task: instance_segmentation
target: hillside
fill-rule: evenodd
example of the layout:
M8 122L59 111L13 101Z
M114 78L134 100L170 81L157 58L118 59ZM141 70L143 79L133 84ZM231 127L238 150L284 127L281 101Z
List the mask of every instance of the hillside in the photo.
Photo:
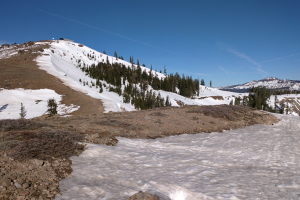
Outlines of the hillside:
M123 94L117 95L116 92L111 92L109 87L115 87L117 86L109 83L104 80L100 80L101 84L103 86L103 92L99 92L99 87L95 84L97 80L89 75L80 68L82 66L90 67L90 66L108 62L112 64L117 63L123 65L128 68L136 68L140 67L142 72L140 73L146 72L149 76L149 73L161 80L166 78L166 75L155 71L143 66L139 66L121 59L101 53L80 44L70 41L59 41L50 42L50 48L45 50L42 56L38 57L36 60L40 68L57 77L70 87L81 92L85 93L94 98L101 99L104 105L105 112L114 111L129 111L136 110L134 106L129 103L124 103L123 98ZM173 92L170 92L162 90L155 90L150 85L145 89L149 91L151 90L165 99L169 97L172 106L189 105L207 105L226 104L230 103L229 96L238 95L234 93L225 93L216 89L210 89L207 87L202 87L200 90L199 95L188 98ZM223 96L224 93L227 98L223 99L210 98L210 96ZM122 92L129 83L121 83ZM134 85L141 91L141 82Z
M4 81L1 83L0 88L11 89L21 88L28 89L51 89L63 97L58 101L79 109L74 113L93 113L92 106L87 106L88 102L85 103L78 100L78 96L83 100L82 94L86 94L85 99L92 99L102 104L105 112L114 112L140 110L135 106L137 101L133 102L135 96L131 96L129 100L126 92L131 85L131 93L136 91L146 102L148 95L150 100L158 98L160 103L156 106L165 106L165 102L172 106L195 105L212 105L229 104L235 97L246 95L231 92L227 92L216 89L203 86L196 86L200 88L194 91L194 95L188 96L183 96L181 90L175 85L171 91L162 90L165 89L154 85L155 79L160 85L170 77L134 62L128 62L117 56L111 56L94 50L81 44L67 40L54 40L52 41L29 42L29 43L4 46L0 47L0 60L2 64L4 73L2 75ZM88 73L88 69L97 68L101 63L109 67L114 67L118 70L122 67L127 68L133 72L140 70L141 75L151 79L145 87L145 81L141 80L131 84L125 77L120 77L120 85L113 84L109 80L104 78L100 79L92 78L93 74ZM6 99L2 99L0 116L7 115L8 107L13 107L16 112L18 112L18 108L23 100L19 99L13 103ZM28 116L36 116L29 113L36 109L31 107L27 109ZM91 104L99 108L95 110L101 110L100 105ZM41 70L46 72L52 76L44 74ZM39 80L35 77L44 77ZM29 66L24 66L27 62ZM40 113L45 113L45 109ZM177 78L182 81L181 77ZM25 59L26 63L22 63ZM18 116L15 112L14 116ZM11 68L11 71L6 70ZM188 78L187 81L192 81ZM147 106L152 108L153 106ZM36 68L37 63L38 69Z
M3 46L0 49L0 57L1 55L0 64L0 95L6 98L1 98L1 102L0 107L1 107L0 118L5 119L9 118L14 119L18 118L20 110L20 104L23 103L27 111L27 115L26 118L37 117L46 114L46 107L41 105L50 98L53 98L57 100L58 105L63 104L67 106L73 105L80 108L72 113L72 115L83 115L103 112L103 105L100 101L75 90L65 85L57 78L40 69L36 62L34 60L47 48L49 48L48 41L44 41L42 42L29 42L27 43L7 46ZM29 95L32 94L42 94L44 89L51 90L42 100L38 95ZM11 109L15 112L10 112ZM40 113L37 115L34 113Z

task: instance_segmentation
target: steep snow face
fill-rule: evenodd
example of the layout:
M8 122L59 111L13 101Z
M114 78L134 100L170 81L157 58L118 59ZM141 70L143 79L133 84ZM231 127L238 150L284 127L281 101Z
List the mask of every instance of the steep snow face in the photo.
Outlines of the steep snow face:
M269 89L281 89L296 90L300 90L300 81L287 80L283 80L275 78L267 78L265 79L264 79L256 81L252 81L241 85L237 85L233 86L225 87L222 89L228 89L232 90L236 89L237 90L241 90L250 89L254 87L265 87Z
M84 93L94 98L102 100L104 106L105 112L113 111L114 112L135 110L134 105L123 103L123 97L113 92L109 92L108 89L109 84L104 81L101 82L108 87L104 87L103 93L99 93L99 88L91 83L96 81L85 74L78 66L80 64L90 65L108 61L111 63L121 63L128 67L132 67L132 64L128 62L96 51L83 45L69 41L54 41L50 43L50 48L45 50L44 54L36 59L40 68L57 77L70 87L76 90ZM155 92L158 94L159 92L161 96L165 98L169 96L172 106L189 105L209 105L228 104L235 96L239 96L240 94L226 92L211 88L203 87L200 92L202 94L194 99L187 98L177 94L160 90ZM165 75L154 71L151 72L152 74L160 78L165 78ZM150 74L151 69L145 67L140 67ZM214 98L209 96L222 96L227 96L223 98ZM88 85L84 85L83 82L88 82Z
M71 113L79 109L79 106L73 105L67 106L60 103L62 99L61 95L57 94L55 91L48 89L32 90L18 89L8 90L4 89L0 89L0 119L16 119L20 118L21 102L24 106L26 111L26 118L28 119L41 116L47 113L47 100L54 98L58 104L57 110L59 115L63 115Z
M276 115L282 119L279 123L272 126L258 125L236 130L226 131L222 133L205 133L175 136L152 140L119 138L117 146L111 147L102 145L88 144L86 149L80 156L71 158L73 171L71 175L60 183L61 196L57 196L58 200L81 199L92 199L115 200L126 199L131 195L141 190L156 193L162 197L168 197L173 200L238 199L299 199L300 179L300 117Z

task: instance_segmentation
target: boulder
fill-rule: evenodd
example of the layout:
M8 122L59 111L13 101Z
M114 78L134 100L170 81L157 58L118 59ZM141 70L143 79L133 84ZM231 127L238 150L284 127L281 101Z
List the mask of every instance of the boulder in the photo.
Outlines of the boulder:
M139 192L128 198L128 200L160 200L160 198L156 195L155 195L145 192L139 191L141 192Z

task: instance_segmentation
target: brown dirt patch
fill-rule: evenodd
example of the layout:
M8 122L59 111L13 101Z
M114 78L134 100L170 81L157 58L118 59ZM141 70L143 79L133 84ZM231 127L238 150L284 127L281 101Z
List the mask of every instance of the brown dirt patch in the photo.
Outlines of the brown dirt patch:
M71 162L69 159L70 156L77 155L83 151L84 146L79 144L78 141L83 141L83 136L79 134L64 131L56 130L46 126L40 127L38 131L36 128L41 124L36 124L30 120L5 120L6 127L9 127L9 131L4 132L0 132L0 199L10 200L21 199L53 199L59 191L59 181L71 173ZM19 130L19 128L24 126L26 123L25 130ZM21 127L14 125L18 123L22 124Z
M179 108L171 107L141 111L117 113L106 113L101 115L75 116L68 118L53 118L47 122L53 126L79 131L82 133L93 134L95 133L100 134L105 132L106 135L127 137L134 138L154 138L185 133L216 132L243 127L255 124L271 124L276 122L278 120L273 116L261 111L254 110L247 107L237 106L219 105L221 106L187 106Z

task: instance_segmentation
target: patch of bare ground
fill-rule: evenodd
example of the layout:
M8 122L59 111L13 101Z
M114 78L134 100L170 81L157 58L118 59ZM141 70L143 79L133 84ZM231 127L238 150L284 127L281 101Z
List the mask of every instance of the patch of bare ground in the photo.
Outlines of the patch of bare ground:
M77 142L83 141L83 136L79 134L58 130L44 124L38 123L31 120L5 120L0 122L0 126L2 129L0 133L0 199L6 200L25 199L53 199L59 191L59 181L71 173L71 162L68 158L83 151L84 146Z
M38 47L34 47L24 50L20 50L17 54L5 59L0 59L0 88L11 89L19 88L30 89L43 89L47 88L50 89L55 90L58 94L63 95L62 103L67 105L74 104L80 106L80 109L72 114L76 115L89 114L94 113L103 112L103 106L101 101L88 96L80 92L74 90L63 84L60 80L53 76L49 74L45 71L40 69L35 61L34 61L37 56L43 53L43 49L48 48L48 45L39 45ZM26 43L21 47L30 45Z
M119 136L133 138L155 138L173 135L188 133L213 132L221 132L224 130L234 129L256 124L274 124L277 120L274 116L261 111L254 110L247 107L237 106L220 105L218 106L185 106L180 108L172 107L163 108L141 111L117 113L108 113L100 115L79 116L75 116L63 119L59 118L53 118L46 122L53 126L75 130L82 133L100 135L110 137L114 137Z

